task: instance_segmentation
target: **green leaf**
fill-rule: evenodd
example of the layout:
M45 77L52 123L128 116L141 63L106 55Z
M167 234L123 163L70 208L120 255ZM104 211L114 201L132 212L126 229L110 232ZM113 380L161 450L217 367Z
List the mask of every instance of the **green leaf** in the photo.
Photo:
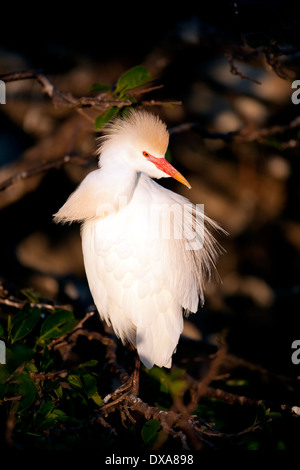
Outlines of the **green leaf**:
M153 367L153 368L148 371L148 375L154 379L155 381L159 382L160 386L160 392L164 393L168 393L169 390L168 385L168 377L166 373L163 369L156 366Z
M74 374L70 374L67 379L68 383L75 389L79 391L83 396L93 400L99 407L102 403L102 399L98 392L97 387L97 380L92 374L79 372L79 375Z
M88 397L91 397L96 391L97 393L97 383L96 378L92 375L88 373L86 373L82 375L82 379L84 386L86 392Z
M98 392L97 387L97 382L95 378L89 374L85 374L82 378L83 379L85 391L89 399L91 399L99 406L101 405L102 401L102 399Z
M39 302L40 294L36 292L31 288L29 288L21 290L21 292L30 302L37 303Z
M141 432L143 441L144 441L147 445L152 446L156 440L158 436L158 432L159 432L161 428L161 424L160 422L153 419L151 419L145 423L143 427Z
M2 325L0 325L0 338L4 338L5 336L4 327L3 329Z
M145 67L141 65L138 65L128 70L119 77L116 88L115 94L123 94L129 90L133 89L142 85L151 79L151 75Z
M55 405L55 404L50 401L46 401L39 409L39 412L45 417L47 417L52 411Z
M40 362L39 366L41 371L44 372L51 370L53 370L54 367L55 369L55 365L54 360L49 349L48 348L44 348L40 356ZM36 344L36 346L43 343L43 339L37 339Z
M73 387L78 390L82 390L83 388L83 384L79 376L74 374L70 374L67 379L68 383Z
M108 93L112 91L111 86L110 86L106 84L97 82L93 84L89 91L90 93L97 92L99 93L108 92Z
M97 392L95 393L90 397L94 402L96 404L99 406L101 405L103 400L102 401L102 397L98 394L100 393Z
M54 339L56 339L72 330L76 326L77 322L72 312L67 310L58 310L49 315L43 323L41 327L40 336L37 341L36 345L44 344Z
M58 385L55 389L54 391L56 395L59 399L62 399L63 397L63 389L61 385L59 383Z
M170 383L169 387L171 395L175 398L182 397L185 391L187 390L188 386L188 382L185 380L177 380L171 383Z
M170 381L176 381L176 380L184 378L186 371L183 369L173 369L175 370L171 370L169 374Z
M231 387L242 387L247 386L249 385L249 381L245 379L241 379L235 378L234 379L230 379L226 380L226 385L230 386Z
M83 369L91 367L92 368L97 366L98 362L98 360L94 359L92 359L84 363L78 365L78 369Z
M267 418L269 418L273 420L276 419L282 418L282 414L279 412L272 412L270 411L267 416Z
M27 336L33 329L37 324L40 318L40 314L41 312L39 308L35 307L31 308L29 303L26 303L20 312L15 315L12 321L11 336L11 342L12 344L17 341Z
M16 392L19 396L19 393L22 397L18 404L18 412L20 413L24 411L32 405L36 400L38 396L36 388L31 378L26 372L22 372L16 379L16 382L18 386Z
M95 402L95 398L97 401L97 396L101 400L98 394L97 385L97 381L95 377L92 374L86 373L83 376L82 374L82 379L84 386L85 391L88 397L88 398L92 398Z
M74 417L69 416L62 410L55 408L52 412L48 414L47 419L48 417L47 421L50 423L51 422L50 420L54 421L63 422L72 422L76 423L78 420Z
M96 130L100 130L102 128L119 113L119 109L117 106L113 106L103 113L98 116L95 120L94 126Z
M160 392L167 394L174 398L179 397L183 395L188 386L187 382L184 378L185 372L183 369L179 369L173 370L169 372L165 372L162 368L154 367L148 372L149 376L159 382L160 386Z
M35 364L33 363L28 363L25 367L24 371L25 370L29 372L38 373L39 371L39 370Z
M12 373L21 365L26 363L31 360L34 354L33 349L23 342L21 341L15 343L8 348L6 348L6 359L8 370Z

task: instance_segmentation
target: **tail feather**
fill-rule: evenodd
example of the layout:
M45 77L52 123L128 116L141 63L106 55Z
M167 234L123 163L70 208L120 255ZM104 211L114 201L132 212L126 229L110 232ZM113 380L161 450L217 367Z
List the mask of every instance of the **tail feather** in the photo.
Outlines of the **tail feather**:
M172 363L172 356L177 346L180 335L183 329L183 319L181 306L179 305L168 310L173 313L171 315L165 312L152 316L151 320L145 324L145 322L141 322L137 327L136 336L136 345L139 356L143 364L149 369L155 365L170 368Z

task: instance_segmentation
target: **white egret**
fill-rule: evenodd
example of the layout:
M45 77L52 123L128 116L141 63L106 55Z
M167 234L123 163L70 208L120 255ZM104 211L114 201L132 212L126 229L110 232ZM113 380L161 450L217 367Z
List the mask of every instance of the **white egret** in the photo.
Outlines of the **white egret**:
M140 360L148 369L155 365L170 368L173 356L183 329L183 313L197 312L199 301L204 302L204 283L214 269L220 247L208 228L220 229L218 225L204 214L201 207L193 204L186 198L159 185L152 178L172 177L190 188L189 182L164 158L170 138L166 126L156 115L140 110L134 110L125 118L118 118L106 128L106 135L102 137L99 149L99 168L87 175L54 217L56 222L82 222L82 247L87 278L92 296L101 318L113 327L114 332L122 341L131 343L137 350Z

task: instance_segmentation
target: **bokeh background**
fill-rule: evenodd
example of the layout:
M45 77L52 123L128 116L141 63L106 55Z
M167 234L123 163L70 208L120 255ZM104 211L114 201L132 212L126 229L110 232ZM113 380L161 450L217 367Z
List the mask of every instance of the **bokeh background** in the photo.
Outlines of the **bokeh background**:
M297 380L300 368L291 361L291 343L300 337L300 301L299 132L299 107L291 101L293 80L300 79L299 15L291 1L237 1L213 3L202 7L163 12L156 5L148 5L138 12L114 12L107 9L73 11L63 18L55 12L33 17L2 32L0 44L0 74L29 69L40 69L58 88L79 97L88 95L91 85L96 82L114 84L123 71L142 63L163 88L152 91L145 99L182 101L181 105L147 107L165 119L171 131L170 150L172 162L192 184L190 191L173 181L160 181L166 186L187 196L195 203L204 203L207 214L220 223L230 235L218 237L225 250L217 265L221 283L215 280L206 286L206 302L203 308L186 322L185 333L188 337L214 343L215 334L226 329L229 352L274 373ZM30 287L47 299L73 305L79 316L92 304L84 272L78 226L55 226L52 216L87 173L96 168L97 162L93 156L96 134L91 123L73 109L53 105L34 79L7 83L5 104L0 105L0 184L16 174L69 154L91 155L84 164L76 161L16 182L0 192L1 243L0 274L2 285L11 293L18 295L21 289ZM287 392L278 399L291 400Z

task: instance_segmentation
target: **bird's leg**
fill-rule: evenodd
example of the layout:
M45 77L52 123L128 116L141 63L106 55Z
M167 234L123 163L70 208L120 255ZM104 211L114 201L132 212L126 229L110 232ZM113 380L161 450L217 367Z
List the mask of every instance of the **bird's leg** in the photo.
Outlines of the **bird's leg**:
M140 394L139 393L139 384L140 374L141 362L139 357L136 353L135 368L130 378L132 385L132 393L136 395Z
M128 380L119 387L112 393L108 394L103 400L103 406L107 405L107 403L111 403L111 399L114 402L119 402L129 394L131 393L135 395L139 395L139 384L140 374L141 362L137 353L136 355L134 372L131 375Z

